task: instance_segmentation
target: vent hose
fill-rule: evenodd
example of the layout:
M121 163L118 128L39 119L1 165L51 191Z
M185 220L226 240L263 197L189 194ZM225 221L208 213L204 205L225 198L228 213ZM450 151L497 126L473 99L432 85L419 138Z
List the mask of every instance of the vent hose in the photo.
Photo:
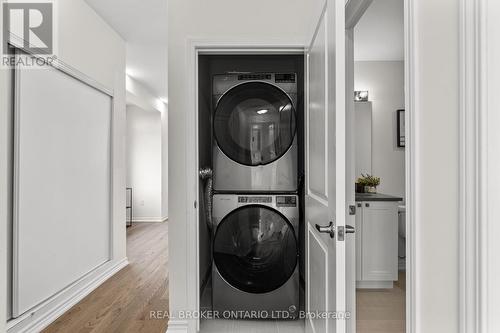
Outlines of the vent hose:
M205 182L204 191L205 213L206 215L206 222L209 229L211 232L213 224L212 221L213 197L213 173L211 168L207 167L205 168L200 168L199 173L199 178Z

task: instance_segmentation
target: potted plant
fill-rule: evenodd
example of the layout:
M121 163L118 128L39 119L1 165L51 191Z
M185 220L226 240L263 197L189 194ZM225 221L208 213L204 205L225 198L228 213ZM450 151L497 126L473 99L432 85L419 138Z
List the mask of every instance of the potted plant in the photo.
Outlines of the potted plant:
M366 174L362 174L362 177L358 178L357 183L364 188L364 192L367 193L377 193L377 188L380 184L380 177L376 177L372 175Z

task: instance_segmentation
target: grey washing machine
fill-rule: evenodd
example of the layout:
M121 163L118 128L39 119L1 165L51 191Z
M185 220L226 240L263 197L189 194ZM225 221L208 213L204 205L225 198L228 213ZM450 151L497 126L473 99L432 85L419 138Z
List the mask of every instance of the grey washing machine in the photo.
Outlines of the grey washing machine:
M259 319L295 319L298 315L299 306L298 233L299 219L298 196L294 195L244 195L218 194L214 197L213 221L214 225L212 279L212 292L213 310L221 314L231 313L230 318ZM247 316L251 312L259 314L257 318Z
M213 79L213 101L214 105L213 124L214 145L213 151L214 190L232 192L272 191L283 192L297 190L297 121L297 75L293 73L252 73L250 74L233 74L215 75Z

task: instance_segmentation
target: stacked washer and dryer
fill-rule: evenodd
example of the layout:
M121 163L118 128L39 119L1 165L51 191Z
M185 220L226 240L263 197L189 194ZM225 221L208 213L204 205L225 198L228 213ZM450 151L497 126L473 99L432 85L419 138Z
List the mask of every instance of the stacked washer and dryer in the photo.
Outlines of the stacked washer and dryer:
M297 97L297 75L293 73L232 73L213 76L213 169L214 173L213 224L212 306L219 313L231 311L231 317L245 317L250 313L258 313L259 318L288 319L297 318L299 306L299 199L298 195Z

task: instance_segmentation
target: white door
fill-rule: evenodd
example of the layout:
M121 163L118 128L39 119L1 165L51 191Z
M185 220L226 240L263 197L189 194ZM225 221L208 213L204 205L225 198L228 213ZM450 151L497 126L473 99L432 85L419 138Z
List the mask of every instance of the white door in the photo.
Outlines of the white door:
M306 128L306 165L307 173L305 211L306 224L306 309L308 316L306 320L306 331L317 333L346 333L346 320L335 318L346 313L346 249L345 245L346 197L346 182L351 182L346 175L346 138L345 97L345 0L327 0L319 20L308 51L308 102Z

